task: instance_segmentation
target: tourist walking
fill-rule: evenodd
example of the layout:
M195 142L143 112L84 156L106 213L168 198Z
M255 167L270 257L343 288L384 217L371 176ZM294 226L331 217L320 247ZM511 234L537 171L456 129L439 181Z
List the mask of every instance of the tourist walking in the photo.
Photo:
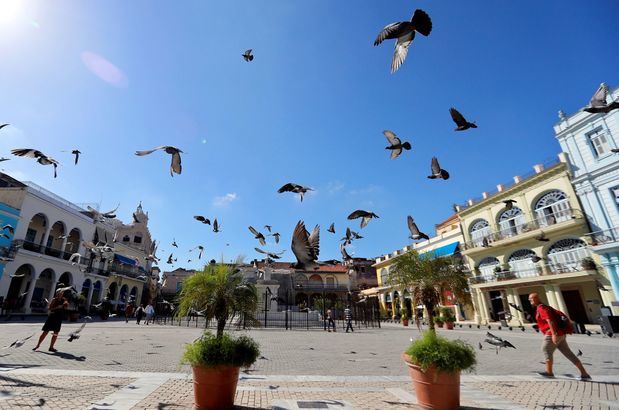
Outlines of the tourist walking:
M350 308L350 306L349 306L345 309L344 314L344 315L346 323L346 332L350 331L349 330L349 328L351 332L355 332L354 331L352 324L352 314Z
M422 325L423 313L423 309L416 309L415 318L415 323L419 332L422 332Z
M327 318L327 328L328 332L331 332L331 325L333 328L333 332L336 332L336 327L335 323L331 309L328 309L326 314Z
M63 319L64 319L66 308L67 310L69 304L67 299L65 296L65 291L59 290L48 306L48 317L42 328L43 333L41 335L36 346L31 350L36 351L44 340L49 332L53 332L51 339L50 345L48 350L51 352L57 352L54 346L57 340Z
M542 350L545 356L546 371L538 373L543 377L554 378L553 367L553 353L557 349L569 360L577 367L580 372L580 381L591 380L591 376L587 372L581 362L569 347L566 339L567 335L572 333L572 325L570 320L564 313L541 303L538 293L531 293L528 298L532 306L536 308L535 317L539 330L543 335Z
M148 325L150 321L152 321L154 317L155 311L152 305L152 304L149 303L145 309L146 319L146 325Z
M136 313L136 322L138 326L145 314L143 305L141 304L137 309L135 315Z
M134 308L132 303L128 303L125 309L125 314L126 322L127 324L130 318L131 318L133 314Z

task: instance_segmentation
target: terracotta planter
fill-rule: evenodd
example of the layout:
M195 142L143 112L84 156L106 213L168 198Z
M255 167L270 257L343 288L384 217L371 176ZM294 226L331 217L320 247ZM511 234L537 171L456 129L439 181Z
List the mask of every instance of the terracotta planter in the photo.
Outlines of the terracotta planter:
M442 410L449 410L459 408L460 402L460 372L458 371L453 373L437 372L435 368L430 368L424 373L420 367L412 363L409 355L403 353L402 357L407 364L409 369L409 374L412 380L418 403L423 409Z
M435 322L435 325L440 328L443 328L444 324L443 322Z
M193 367L195 410L229 409L233 408L240 368L238 367L221 365L213 367Z
M403 326L407 326L405 327L409 326L409 320L407 319L402 319L402 322Z
M453 330L454 328L454 322L445 322L445 325L446 329Z

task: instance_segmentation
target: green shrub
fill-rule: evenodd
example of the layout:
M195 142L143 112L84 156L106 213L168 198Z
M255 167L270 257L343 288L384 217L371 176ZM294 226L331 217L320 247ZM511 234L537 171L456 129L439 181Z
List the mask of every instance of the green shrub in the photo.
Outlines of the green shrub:
M182 359L182 363L186 363L192 366L198 366L213 367L219 365L229 365L241 367L249 367L256 361L260 353L259 346L254 340L247 336L242 336L235 338L226 333L218 338L210 332L205 332L203 336L192 343L187 345Z
M412 342L406 352L411 358L412 362L420 367L425 371L434 365L438 371L447 372L452 372L460 370L472 370L476 364L475 351L472 346L460 340L456 340L452 341L437 335L432 331L426 331L422 337Z
M456 320L453 309L448 307L441 307L440 312L441 310L441 318L443 322L455 322Z

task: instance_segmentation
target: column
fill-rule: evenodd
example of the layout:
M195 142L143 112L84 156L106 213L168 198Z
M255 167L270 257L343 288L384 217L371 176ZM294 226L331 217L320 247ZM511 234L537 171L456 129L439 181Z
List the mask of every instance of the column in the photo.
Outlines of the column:
M61 247L60 250L63 254L65 251L66 245L68 241L68 234L64 234L65 238L62 241ZM61 256L62 258L62 253Z
M507 288L506 291L506 296L508 304L508 309L510 313L511 317L509 322L508 323L512 324L516 322L518 319L517 314L517 310L511 306L511 304L515 304L514 301L514 297L511 288Z
M521 306L519 290L518 288L512 288L512 292L514 301L513 303L518 306ZM525 320L523 312L516 309L514 309L516 312L516 316L518 319L521 325L523 324Z
M87 296L86 300L86 304L85 309L86 307L86 312L89 313L89 309L91 305L92 301L92 298L94 290L94 283L92 280L91 283Z
M560 287L558 285L554 285L554 290L555 296L557 303L557 309L567 314L567 307L564 300Z
M481 313L482 321L486 323L486 324L490 322L489 314L488 301L486 300L486 296L484 292L480 290L480 302L482 309Z
M481 322L481 318L480 311L481 313L481 308L479 300L479 290L474 288L472 288L472 296L471 300L473 305L474 311L474 321L478 324L482 323Z
M41 248L41 253L44 253L44 249L46 246L49 235L51 231L51 226L48 226L44 234L42 239L41 244L42 250Z
M544 285L544 288L548 304L549 305L553 307L558 308L558 303L555 297L554 285Z
M23 304L24 311L26 314L30 314L31 312L30 308L30 304L32 300L34 290L37 278L37 276L33 271L31 274L32 279L29 285L28 293L25 300ZM48 300L52 300L50 299L48 298ZM53 284L52 287L53 289Z
M611 264L607 265L605 265L607 270L609 279L611 283L612 289L614 294L615 300L619 300L619 281L617 265Z

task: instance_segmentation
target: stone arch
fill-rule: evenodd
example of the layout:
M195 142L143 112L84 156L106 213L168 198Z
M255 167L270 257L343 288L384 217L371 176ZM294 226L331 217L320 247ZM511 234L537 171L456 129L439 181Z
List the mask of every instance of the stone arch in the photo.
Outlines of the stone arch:
M550 266L553 271L558 271L562 272L569 271L577 271L582 270L581 263L582 259L590 256L589 250L587 249L587 245L583 240L576 238L565 238L557 241L550 246L546 254Z
M567 195L563 191L556 189L542 193L535 201L533 207L536 218L541 226L546 226L561 222L570 219L572 215L572 213Z
M514 252L510 255L508 259L508 263L510 267L510 271L514 273L518 277L537 276L537 268L535 264L532 260L532 257L536 255L535 252L529 249L519 249Z
M49 218L43 213L37 213L30 219L25 237L24 249L38 252L39 251L45 236L46 231L49 224Z
M26 295L28 291L27 285L33 283L36 276L35 268L29 264L21 264L16 270L10 282L5 301L12 309L21 310L24 306L26 299Z
M111 282L108 287L106 298L107 296L111 302L112 301L116 300L116 299L118 295L118 283L116 282Z
M338 284L337 278L333 275L330 275L325 278L325 283L327 287L335 288Z
M477 268L481 276L493 276L496 267L500 267L500 261L495 257L485 257L478 263Z
M73 281L73 277L72 273L67 271L68 272L65 272L59 277L57 285L58 287L61 283L63 287L73 286L74 285Z
M313 285L320 284L322 287L323 283L322 277L318 274L312 274L309 278L310 285L311 284Z
M136 302L137 297L138 287L137 286L133 286L130 292L129 297L129 301L132 302Z
M521 233L524 227L525 221L525 216L523 211L518 207L514 206L510 209L506 209L499 213L497 217L497 221L499 226L501 237L510 237Z
M484 218L480 218L475 220L470 224L469 229L469 234L472 242L477 246L481 245L484 237L488 237L491 233L491 229L490 225L487 220L483 219Z
M85 279L82 285L81 292L81 294L85 297L87 297L90 290L92 286L92 281L89 279Z
M52 224L47 240L46 247L46 253L51 254L51 256L59 256L61 251L62 245L64 241L64 237L66 234L66 224L62 221L58 220Z
M302 292L298 292L295 296L295 305L299 306L300 305L305 304L303 305L308 306L308 295Z
M47 268L42 271L38 275L34 285L30 306L31 309L42 309L46 308L47 304L45 301L46 298L49 302L54 296L56 288L56 274L53 269Z
M67 255L66 258L72 254L78 252L81 243L83 238L82 231L78 228L72 228L69 232L66 242L65 247L63 250Z
M127 299L129 290L129 288L127 284L121 285L119 297L118 299L119 301L124 303Z
M93 287L92 302L90 303L99 303L101 299L102 284L100 280L98 280L94 283Z

